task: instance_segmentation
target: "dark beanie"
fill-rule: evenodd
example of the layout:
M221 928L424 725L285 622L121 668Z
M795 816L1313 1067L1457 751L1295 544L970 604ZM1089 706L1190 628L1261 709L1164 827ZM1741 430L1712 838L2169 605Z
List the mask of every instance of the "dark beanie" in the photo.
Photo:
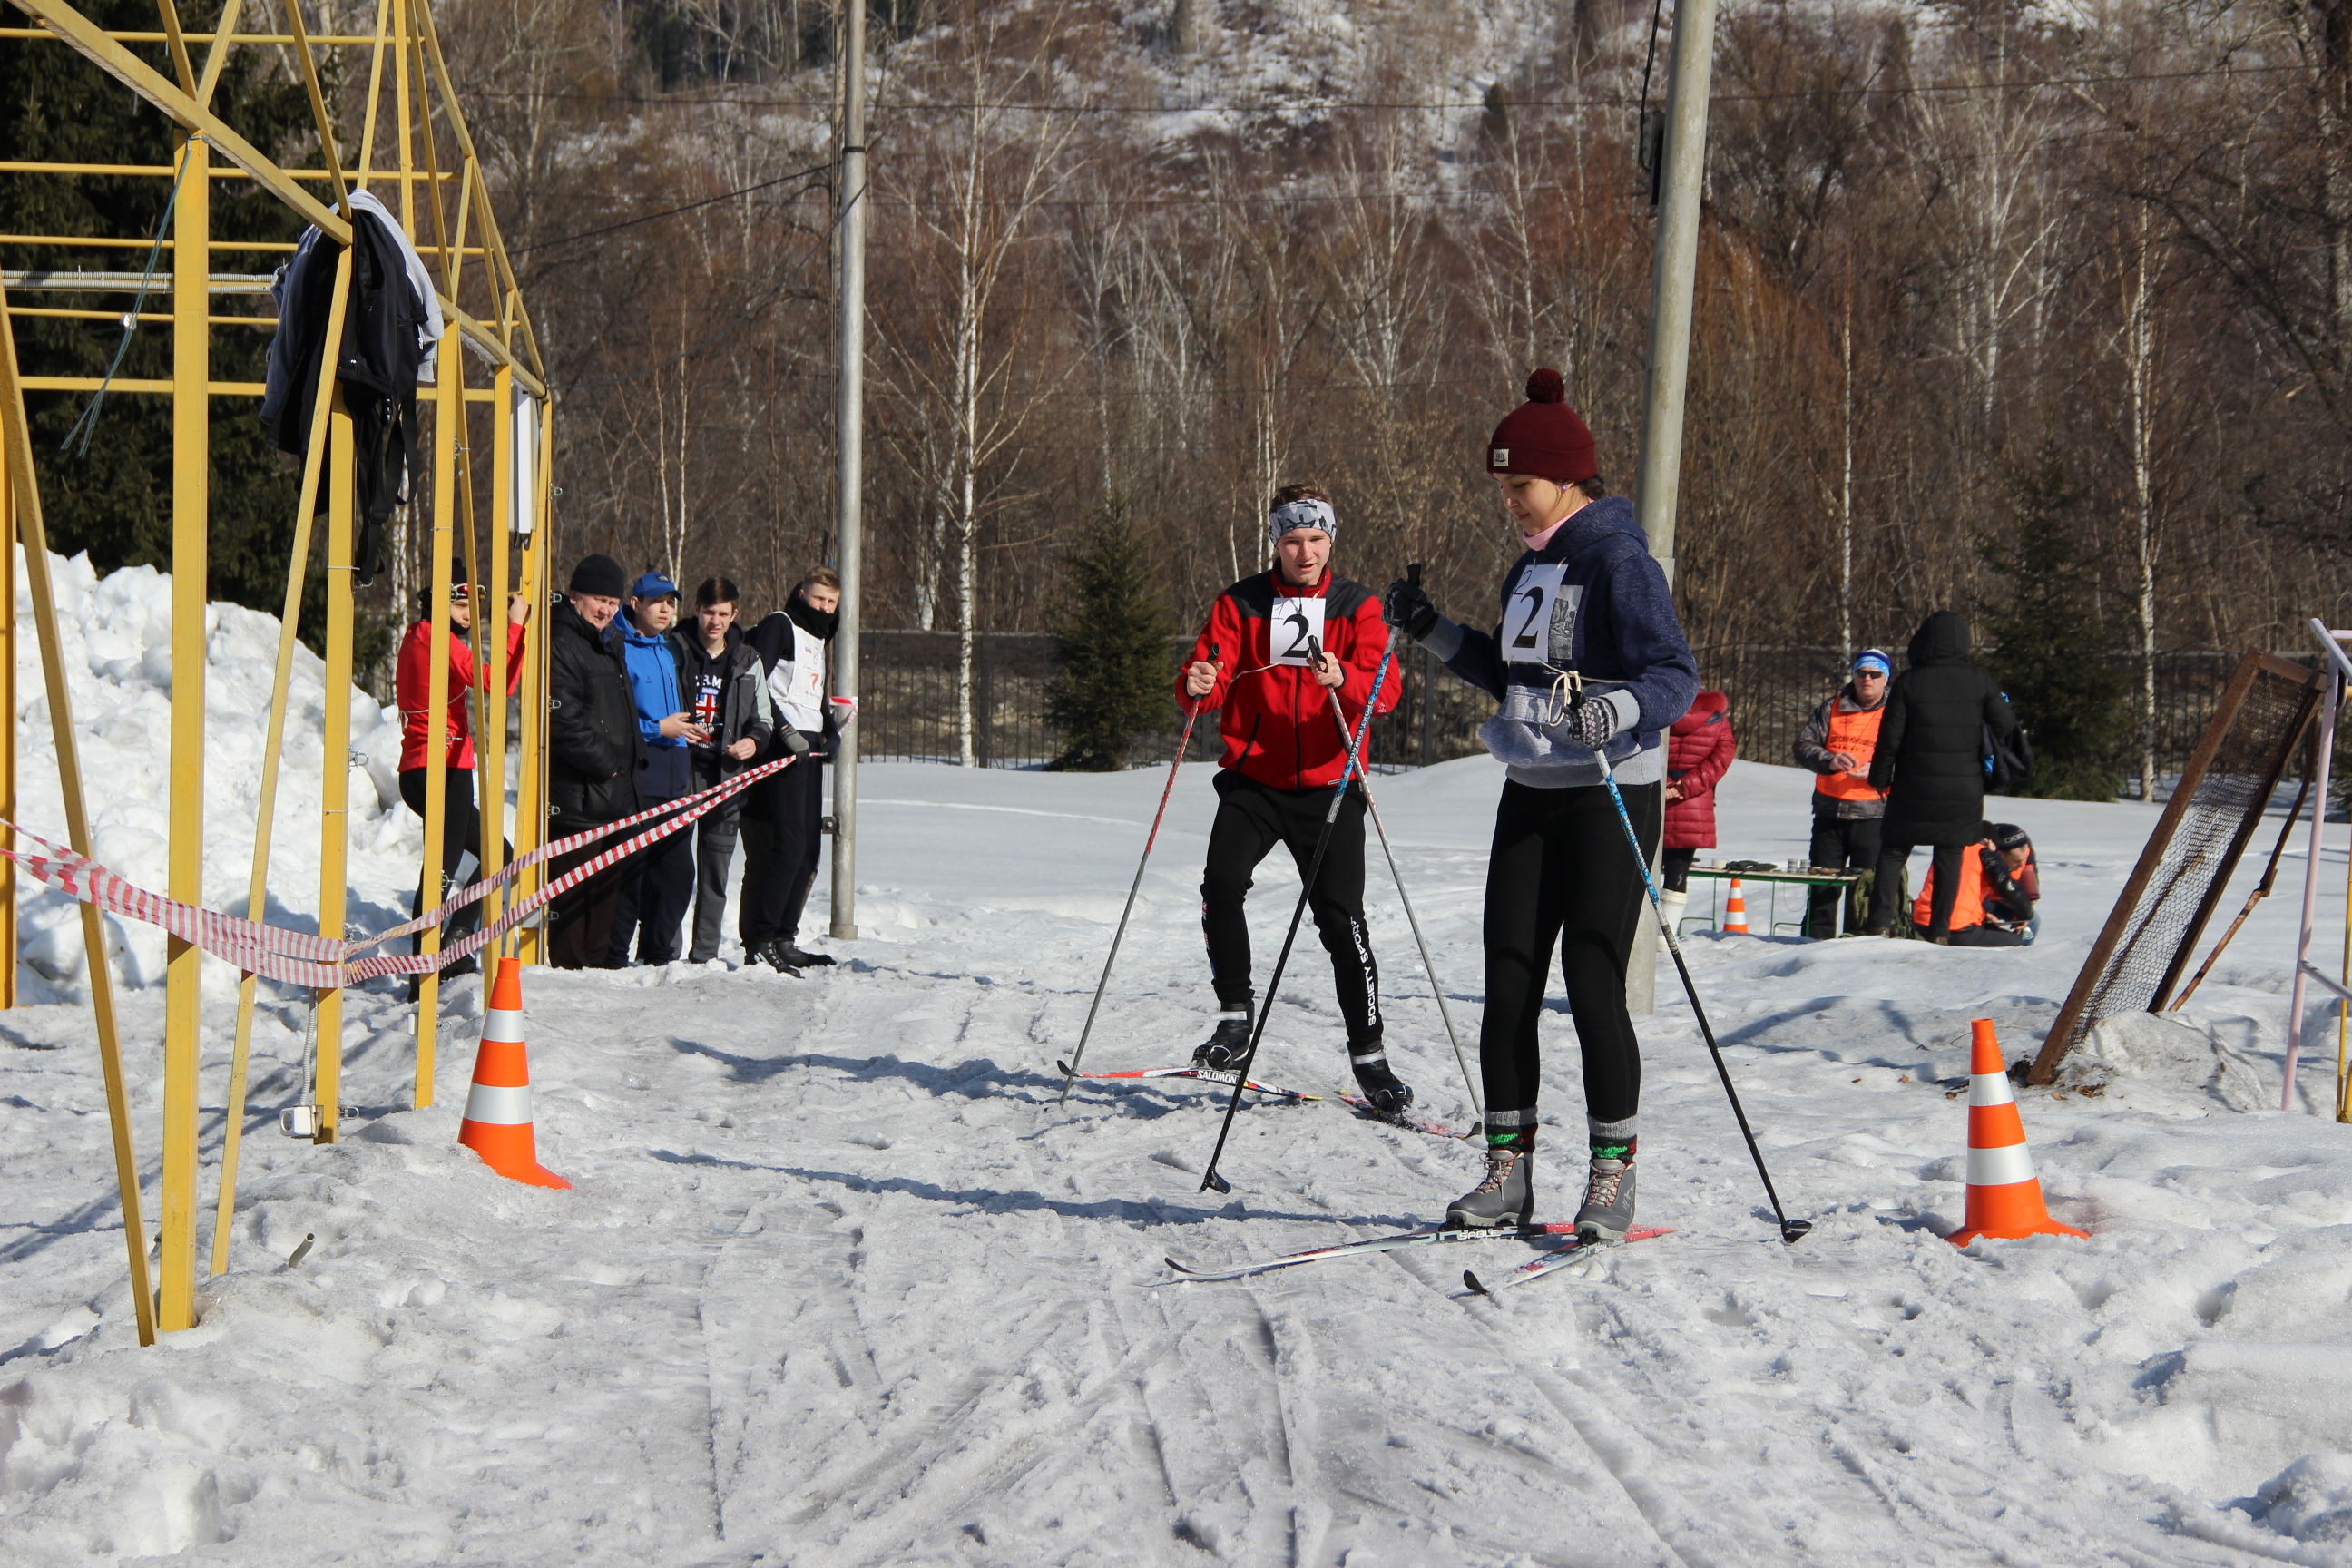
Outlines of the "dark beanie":
M1990 838L1996 848L2004 851L2031 845L2030 837L2021 826L2011 824L1987 824L1985 837Z
M1566 487L1598 476L1593 437L1581 418L1565 403L1565 381L1558 371L1545 366L1532 373L1525 387L1528 400L1498 424L1487 447L1486 467L1491 473L1528 473Z
M577 564L571 577L568 592L610 597L617 599L626 597L628 591L628 580L623 567L612 557L599 553L587 556Z

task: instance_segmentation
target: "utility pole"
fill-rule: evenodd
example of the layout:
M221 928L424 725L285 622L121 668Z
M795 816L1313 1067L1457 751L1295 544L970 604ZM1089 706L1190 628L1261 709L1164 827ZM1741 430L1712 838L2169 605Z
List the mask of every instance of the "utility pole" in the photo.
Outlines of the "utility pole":
M862 418L865 321L865 253L866 132L864 95L865 0L847 0L843 8L843 141L839 203L840 302L836 429L837 457L836 568L843 583L834 658L835 694L855 700L858 693L862 585ZM856 727L853 724L839 731L834 763L834 837L829 934L835 939L855 939Z
M1663 190L1656 241L1639 465L1634 500L1638 521L1671 588L1675 575L1675 519L1704 177L1716 0L1679 0L1675 13L1664 138ZM1654 922L1640 923L1627 969L1628 1008L1640 1014L1654 1011L1656 945Z

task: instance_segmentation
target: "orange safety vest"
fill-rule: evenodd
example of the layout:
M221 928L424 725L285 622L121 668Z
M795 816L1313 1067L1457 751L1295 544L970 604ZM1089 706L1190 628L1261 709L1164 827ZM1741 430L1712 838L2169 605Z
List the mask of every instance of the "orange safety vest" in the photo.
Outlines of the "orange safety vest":
M1970 845L1962 855L1958 895L1954 903L1948 930L1955 931L1984 923L1988 883L1984 875L1981 845ZM1931 921L1935 874L1932 865L1912 906L1913 925L1924 931Z
M1832 698L1823 748L1829 753L1843 753L1856 758L1860 773L1817 774L1816 788L1819 793L1839 800L1871 800L1884 798L1885 792L1871 786L1867 776L1876 746L1885 703L1867 710L1845 710L1842 695Z

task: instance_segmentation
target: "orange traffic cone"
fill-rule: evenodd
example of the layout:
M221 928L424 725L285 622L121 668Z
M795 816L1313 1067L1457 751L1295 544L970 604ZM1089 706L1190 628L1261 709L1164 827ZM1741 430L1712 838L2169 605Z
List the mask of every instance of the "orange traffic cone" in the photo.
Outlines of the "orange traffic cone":
M1961 1247L1979 1237L2015 1238L2042 1234L2085 1237L2087 1233L2056 1221L2049 1215L2029 1154L2021 1124L1991 1019L1974 1019L1966 1207L1963 1228L1948 1238Z
M457 1141L477 1152L494 1171L511 1179L552 1188L570 1188L570 1182L541 1166L537 1159L530 1090L522 1026L520 960L502 957L486 1011L479 1051Z
M1737 876L1731 879L1720 931L1726 933L1749 934L1741 881Z

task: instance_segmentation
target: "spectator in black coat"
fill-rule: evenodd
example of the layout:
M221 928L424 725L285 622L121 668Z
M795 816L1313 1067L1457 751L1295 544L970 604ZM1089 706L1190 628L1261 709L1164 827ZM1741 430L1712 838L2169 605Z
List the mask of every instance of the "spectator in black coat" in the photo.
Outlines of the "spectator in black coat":
M1961 856L1982 837L1987 732L2007 742L2019 725L1994 678L1969 660L1970 633L1964 618L1952 611L1937 611L1927 617L1908 645L1908 668L1890 685L1869 776L1871 785L1890 792L1865 934L1884 935L1892 924L1906 862L1916 846L1934 847L1935 889L1925 940L1948 945L1950 916L1961 880Z
M635 703L620 642L608 635L628 582L621 565L607 555L584 557L572 575L568 595L556 602L548 622L550 835L561 837L633 815L639 807L637 777L645 763ZM547 921L547 962L562 968L605 967L621 888L620 867L608 868L551 901ZM552 859L547 871L551 880L610 847L608 840Z

